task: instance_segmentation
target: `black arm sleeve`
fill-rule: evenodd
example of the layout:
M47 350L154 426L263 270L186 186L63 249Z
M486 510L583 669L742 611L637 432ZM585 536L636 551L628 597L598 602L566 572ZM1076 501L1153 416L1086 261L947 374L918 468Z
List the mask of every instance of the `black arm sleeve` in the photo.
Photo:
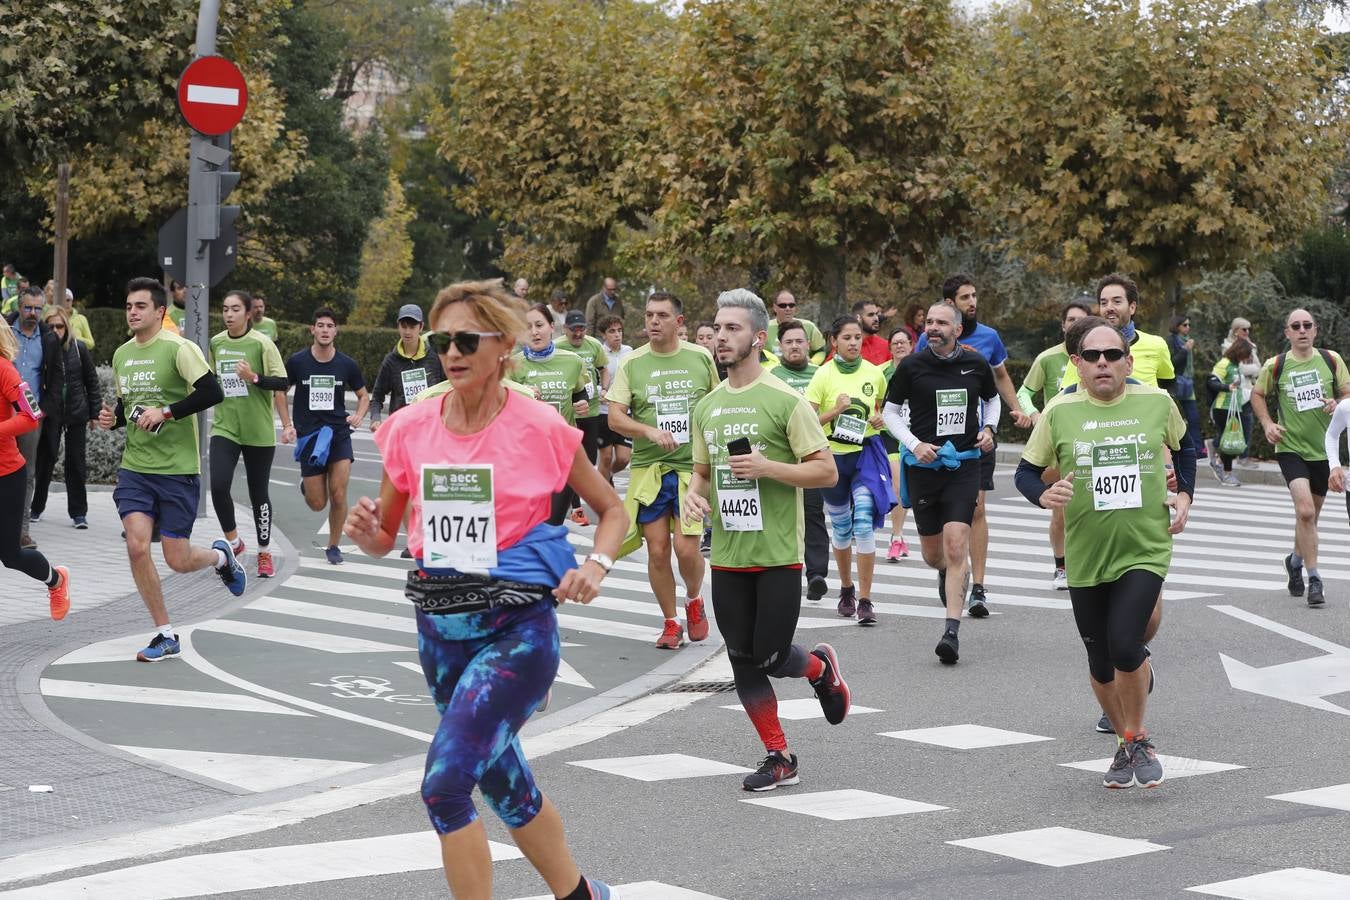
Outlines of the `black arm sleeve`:
M585 390L583 389L572 394L572 402L575 403L583 401L591 402Z
M1186 493L1194 499L1197 461L1196 449L1191 440L1189 434L1183 434L1180 443L1179 449L1173 453L1173 462L1178 484L1178 493Z
M1043 481L1041 477L1047 467L1041 466L1035 466L1025 459L1021 459L1014 475L1014 483L1021 494L1034 505L1041 509L1040 498L1049 487Z
M1158 387L1171 393L1175 393L1176 379L1157 378Z
M223 401L224 397L223 390L215 373L209 371L193 384L193 391L185 398L169 406L171 416L175 421L205 410Z
M101 387L96 368L86 345L82 342L78 342L78 351L81 362L81 375L85 388L87 400L87 406L90 420L97 420L102 406Z
M286 391L289 386L289 379L285 376L269 376L260 374L256 383L257 388L267 391Z

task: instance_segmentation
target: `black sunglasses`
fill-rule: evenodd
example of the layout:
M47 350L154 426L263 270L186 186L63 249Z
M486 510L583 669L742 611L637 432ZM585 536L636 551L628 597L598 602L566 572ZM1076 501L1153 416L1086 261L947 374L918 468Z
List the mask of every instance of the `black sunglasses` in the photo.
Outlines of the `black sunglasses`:
M1311 321L1300 321L1298 322L1293 322L1289 323L1288 328L1295 330L1310 330L1315 327L1315 323Z
M787 309L796 308L797 304L795 303L776 303L775 306L780 309Z
M1119 348L1108 348L1106 349L1082 349L1079 354L1081 358L1089 363L1097 363L1103 356L1109 362L1117 362L1126 356L1126 350Z
M461 355L467 356L472 355L479 349L480 339L484 337L501 337L501 332L484 332L468 331L450 332L437 331L426 334L427 345L438 355L447 354L452 343L457 348Z

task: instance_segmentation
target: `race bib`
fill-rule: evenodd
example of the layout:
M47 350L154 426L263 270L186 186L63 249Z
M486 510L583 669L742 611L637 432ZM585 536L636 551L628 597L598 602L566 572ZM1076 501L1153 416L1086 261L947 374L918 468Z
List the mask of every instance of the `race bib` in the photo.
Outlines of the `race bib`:
M1322 408L1325 401L1319 374L1315 371L1307 370L1290 373L1290 380L1296 411L1301 412Z
M758 481L737 478L728 466L718 466L715 471L719 512L723 531L758 532L763 530L760 497Z
M831 438L837 442L856 445L861 445L863 442L867 423L863 418L847 414L840 414L834 420L834 426Z
M966 422L968 403L967 389L936 390L936 408L937 412L936 429L937 436L964 435L966 431Z
M247 396L247 384L236 373L237 360L223 359L217 361L217 372L225 398L237 398Z
M1097 511L1142 508L1142 498L1138 457L1138 448L1136 444L1113 444L1094 445L1092 449L1092 467L1091 471L1093 504Z
M595 382L593 378L592 380L587 382L585 386L585 390L588 400L592 400L595 398L596 392Z
M489 464L444 466L425 465L421 466L421 505L424 565L433 568L453 568L462 572L487 571L498 564L493 485L493 466Z
M331 411L335 409L335 390L336 380L335 376L311 375L309 381L309 411L316 412Z
M410 403L414 401L421 392L428 388L428 378L426 370L421 367L412 369L406 370L401 373L402 388L405 400Z
M655 400L656 416L656 427L671 434L678 445L686 444L690 441L689 422L689 402L686 398L674 399L659 399Z

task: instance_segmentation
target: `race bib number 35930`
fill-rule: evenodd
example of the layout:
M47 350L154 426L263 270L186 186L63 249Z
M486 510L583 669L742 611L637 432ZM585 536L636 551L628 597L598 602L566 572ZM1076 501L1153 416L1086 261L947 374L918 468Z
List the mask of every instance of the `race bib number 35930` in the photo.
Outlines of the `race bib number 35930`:
M313 412L330 411L335 410L335 393L336 379L333 375L312 375L309 379L309 410Z
M456 466L423 465L421 469L421 509L424 564L431 568L453 568L462 572L480 572L495 567L498 563L493 484L493 466L489 464Z
M1109 510L1142 508L1142 496L1137 444L1104 444L1092 446L1092 485L1093 508L1100 511Z

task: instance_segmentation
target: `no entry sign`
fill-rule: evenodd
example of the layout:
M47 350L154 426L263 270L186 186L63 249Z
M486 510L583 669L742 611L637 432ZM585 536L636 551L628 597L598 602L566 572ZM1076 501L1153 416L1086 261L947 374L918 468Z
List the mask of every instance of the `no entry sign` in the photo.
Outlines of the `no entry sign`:
M242 119L247 105L247 88L241 72L231 61L219 56L204 56L190 63L180 77L178 85L178 103L186 123L202 135L213 136L227 133Z

